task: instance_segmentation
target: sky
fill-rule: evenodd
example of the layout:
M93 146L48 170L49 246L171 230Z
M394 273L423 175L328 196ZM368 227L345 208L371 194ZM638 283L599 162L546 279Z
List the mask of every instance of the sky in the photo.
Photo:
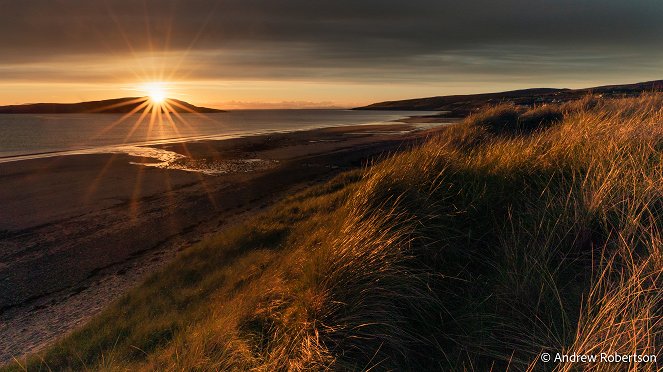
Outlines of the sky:
M295 108L352 107L380 101L442 95L501 91L533 87L562 87L575 88L663 79L663 0L454 0L352 0L317 1L313 0L28 0L0 0L0 104L43 102L71 102L144 95L147 84L160 81L168 96L200 105L223 108Z

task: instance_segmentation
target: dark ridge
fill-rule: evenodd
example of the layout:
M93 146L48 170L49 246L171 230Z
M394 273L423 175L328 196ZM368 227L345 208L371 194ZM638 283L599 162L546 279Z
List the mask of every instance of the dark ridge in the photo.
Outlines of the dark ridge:
M536 88L501 92L464 95L454 95L391 101L376 103L367 106L356 108L356 110L374 110L445 111L447 116L465 116L484 105L509 102L519 105L525 105L530 106L538 104L564 102L578 99L588 94L595 94L610 97L626 97L638 95L644 92L663 91L663 80L647 82L621 85L611 85L580 89L552 88Z
M127 97L122 98L74 103L41 103L17 105L0 106L0 114L64 114L87 113L128 113L136 109L141 105L148 101L149 97ZM216 109L196 106L180 100L170 98L165 100L172 109L168 112L187 113L219 113L225 111ZM139 112L144 110L142 107Z

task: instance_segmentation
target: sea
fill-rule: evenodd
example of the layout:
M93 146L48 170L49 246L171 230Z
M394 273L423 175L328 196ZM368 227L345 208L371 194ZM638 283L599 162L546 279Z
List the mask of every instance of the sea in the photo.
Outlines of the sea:
M234 110L223 113L206 114L154 115L142 115L103 114L0 114L0 163L53 156L93 153L116 152L121 149L176 142L207 140L216 140L280 132L288 132L330 127L383 124L393 124L396 120L411 116L421 116L427 113L419 111L296 110Z

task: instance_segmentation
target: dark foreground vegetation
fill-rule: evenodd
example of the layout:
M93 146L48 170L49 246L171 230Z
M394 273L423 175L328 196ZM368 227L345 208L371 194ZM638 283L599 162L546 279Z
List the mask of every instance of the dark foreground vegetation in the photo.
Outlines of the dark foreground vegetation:
M606 101L591 97L557 106L542 106L529 111L510 105L491 107L444 131L426 144L288 198L266 212L189 250L163 271L136 288L92 322L41 354L18 360L8 370L267 370L534 370L657 370L660 364L544 364L539 357L542 352L646 354L660 353L663 336L661 276L663 268L663 96L654 95Z

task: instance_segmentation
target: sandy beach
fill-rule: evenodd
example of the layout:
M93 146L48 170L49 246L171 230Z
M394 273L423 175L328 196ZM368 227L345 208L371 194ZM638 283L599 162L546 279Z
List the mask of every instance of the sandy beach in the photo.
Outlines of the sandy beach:
M214 233L306 185L326 179L344 170L361 166L381 155L404 149L428 136L433 130L415 130L412 125L395 124L387 126L364 126L333 128L214 141L166 144L154 148L180 155L166 165L152 158L142 158L119 153L64 156L0 164L0 261L0 362L40 349L83 323L141 280L206 235Z

